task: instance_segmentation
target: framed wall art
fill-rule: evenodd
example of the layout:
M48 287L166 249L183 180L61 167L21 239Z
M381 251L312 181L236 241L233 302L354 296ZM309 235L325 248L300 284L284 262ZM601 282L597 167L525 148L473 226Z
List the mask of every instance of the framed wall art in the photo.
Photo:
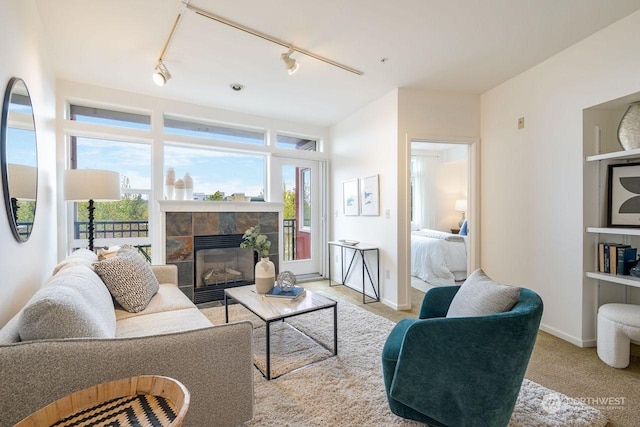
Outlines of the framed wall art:
M607 227L633 227L640 228L640 163L610 164L608 170L608 210Z
M367 216L379 216L379 175L375 175L370 177L360 178L360 214Z
M359 197L358 178L353 180L345 181L343 184L343 201L344 215L349 216L355 216L359 215Z

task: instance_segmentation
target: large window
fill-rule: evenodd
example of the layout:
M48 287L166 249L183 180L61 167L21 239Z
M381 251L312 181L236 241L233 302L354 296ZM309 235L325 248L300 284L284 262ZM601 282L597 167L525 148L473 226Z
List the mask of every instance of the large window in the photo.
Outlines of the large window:
M120 174L121 186L121 197L119 201L111 202L96 202L94 214L94 235L97 247L126 243L140 248L146 255L150 256L149 226L149 204L151 184L151 149L149 144L83 137L73 135L70 139L71 151L71 167L77 169L96 169L116 171ZM88 234L88 202L79 202L74 205L73 226L73 247L84 247Z
M70 107L70 116L71 120L83 122L101 124L124 127L147 130L151 129L149 115L126 112L83 106L72 104Z
M175 118L165 115L164 120L164 130L166 133L204 137L215 139L221 141L235 142L244 144L265 145L265 132L260 130L251 130L220 125Z
M277 134L276 147L281 148L294 150L313 151L317 151L317 140L311 139L296 137Z
M265 156L258 154L249 154L223 151L212 148L205 148L166 143L164 150L164 161L165 169L174 168L176 180L189 173L193 180L193 193L195 199L222 200L234 194L242 194L255 200L264 200L265 194Z

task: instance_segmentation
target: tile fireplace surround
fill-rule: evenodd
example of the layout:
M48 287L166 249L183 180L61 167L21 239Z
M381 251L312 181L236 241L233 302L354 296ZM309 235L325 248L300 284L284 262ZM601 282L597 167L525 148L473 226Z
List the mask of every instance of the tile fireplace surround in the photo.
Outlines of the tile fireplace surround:
M194 270L194 236L201 236L243 234L247 228L260 224L262 232L272 243L271 247L270 258L274 263L278 273L280 260L279 248L283 203L257 202L244 202L159 201L163 224L165 251L165 264L175 264L178 268L178 284L181 290L190 298L194 300L195 275Z

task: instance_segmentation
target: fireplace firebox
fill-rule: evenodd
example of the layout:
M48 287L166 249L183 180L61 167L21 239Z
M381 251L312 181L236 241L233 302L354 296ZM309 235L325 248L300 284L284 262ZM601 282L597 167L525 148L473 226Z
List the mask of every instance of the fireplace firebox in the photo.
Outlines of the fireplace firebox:
M242 240L242 234L194 236L194 300L195 304L224 299L224 289L251 284L254 280L255 262L253 252L239 247Z

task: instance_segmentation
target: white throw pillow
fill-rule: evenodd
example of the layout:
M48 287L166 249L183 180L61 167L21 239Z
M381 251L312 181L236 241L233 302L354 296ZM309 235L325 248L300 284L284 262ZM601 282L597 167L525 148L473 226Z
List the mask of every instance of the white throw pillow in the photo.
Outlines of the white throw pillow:
M479 268L469 276L460 288L453 299L450 306L446 317L467 317L482 316L505 312L511 310L519 298L521 288L497 283L492 280Z
M126 310L130 312L138 312L145 309L154 295L158 292L159 284L149 264L135 250L126 248L119 250L117 256L96 262L94 268L115 300Z

